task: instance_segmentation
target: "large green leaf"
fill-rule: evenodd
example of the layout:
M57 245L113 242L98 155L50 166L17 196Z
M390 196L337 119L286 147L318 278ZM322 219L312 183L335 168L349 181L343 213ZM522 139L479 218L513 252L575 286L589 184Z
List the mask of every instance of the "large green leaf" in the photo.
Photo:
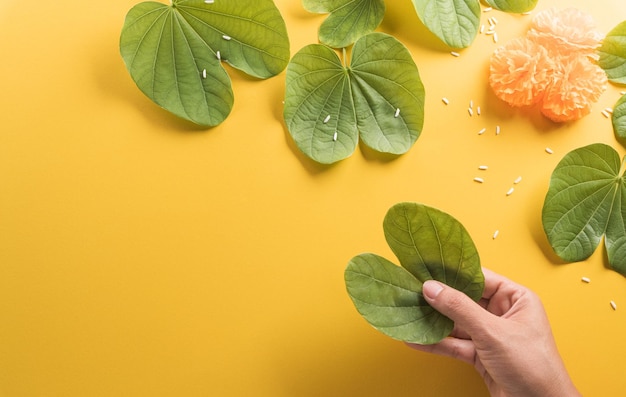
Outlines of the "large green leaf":
M153 101L172 113L201 125L213 126L222 122L230 113L233 103L233 94L229 77L221 64L220 59L254 77L268 78L281 72L287 65L289 58L289 43L285 24L278 10L271 0L216 1L208 4L203 0L174 0L170 6L155 2L145 2L137 4L127 13L120 39L120 51L127 68L138 87Z
M599 55L599 64L605 71L610 81L619 84L626 84L626 20L618 25L606 35L598 51Z
M623 95L616 103L613 108L612 122L614 133L618 141L624 146L626 146L626 95Z
M304 8L311 12L322 13L331 13L328 17L322 24L319 30L319 38L320 42L334 48L341 48L346 47L354 43L359 37L372 32L379 26L383 19L385 12L385 7L384 0L302 0Z
M391 208L384 219L383 228L387 242L398 258L402 267L397 266L386 259L371 253L358 255L350 261L345 271L345 280L348 293L360 314L374 327L392 338L413 343L428 344L436 343L448 335L453 329L453 322L429 306L421 292L423 282L433 279L443 282L465 293L477 302L482 297L484 278L476 248L465 228L453 217L439 210L418 203L400 203Z
M485 0L485 2L494 8L505 12L514 13L522 13L527 12L532 10L536 7L538 0Z
M626 187L619 155L613 148L604 144L593 144L571 151L559 162L552 175L548 192L545 199L542 215L543 226L549 241L557 255L568 262L581 261L589 257L596 249L604 234L610 267L626 276Z
M419 136L423 125L424 113L424 88L420 79L418 70L407 49L393 37L382 33L371 33L357 40L352 50L350 66L344 66L335 52L329 47L319 44L307 45L293 57L287 68L284 116L289 131L300 150L316 161L327 164L342 160L352 154L358 142L359 131L365 144L380 152L402 154L409 150Z
M478 32L480 21L480 7L479 0L412 0L419 18L426 27L447 45L453 48L466 48L473 42Z

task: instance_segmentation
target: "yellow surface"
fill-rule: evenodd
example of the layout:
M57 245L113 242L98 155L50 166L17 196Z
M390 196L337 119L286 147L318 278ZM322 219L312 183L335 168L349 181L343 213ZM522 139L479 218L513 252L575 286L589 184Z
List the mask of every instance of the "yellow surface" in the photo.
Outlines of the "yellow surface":
M541 228L541 209L552 170L567 151L594 142L606 142L624 154L600 110L614 104L623 88L610 86L587 118L564 126L508 108L492 95L486 83L487 60L496 46L489 36L482 35L456 59L421 26L409 1L389 0L382 30L397 36L413 53L427 91L426 120L422 136L407 155L391 159L361 148L350 158L329 168L317 165L299 153L281 121L285 75L259 82L233 71L235 105L231 116L220 126L205 131L170 115L145 98L129 77L119 54L118 42L124 16L137 0L31 2L3 0L0 6L0 350L0 396L487 396L481 380L470 366L448 359L415 352L373 330L357 313L344 290L343 269L351 257L366 250L393 258L383 238L381 223L387 208L400 201L417 201L440 208L458 218L474 237L484 265L534 289L544 300L563 356L576 384L586 396L620 396L626 394L626 278L606 268L602 249L584 263L562 264L551 251ZM305 13L298 0L276 0L289 28L292 53L315 41L322 16ZM604 33L626 18L624 0L540 0L538 9L571 5L590 12ZM492 12L498 21L499 45L526 32L529 17ZM470 118L466 110L470 100L482 108L482 116ZM519 175L524 178L510 197L504 195ZM481 185L471 180L480 174L487 181ZM487 172L476 170L482 163L491 166ZM591 284L580 283L581 276L591 277Z

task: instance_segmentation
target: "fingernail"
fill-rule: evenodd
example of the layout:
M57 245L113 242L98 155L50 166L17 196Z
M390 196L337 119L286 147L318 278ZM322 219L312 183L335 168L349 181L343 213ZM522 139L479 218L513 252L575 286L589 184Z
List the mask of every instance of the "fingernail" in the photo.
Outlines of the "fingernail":
M439 282L432 280L428 280L423 284L423 288L422 291L424 296L430 299L435 299L443 289L443 287Z

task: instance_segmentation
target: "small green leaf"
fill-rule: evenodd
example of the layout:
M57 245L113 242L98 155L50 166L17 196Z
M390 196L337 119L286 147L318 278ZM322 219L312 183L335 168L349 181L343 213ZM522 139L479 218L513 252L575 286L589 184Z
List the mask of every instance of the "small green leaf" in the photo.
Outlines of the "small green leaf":
M626 95L623 95L617 102L613 107L612 122L614 133L618 141L624 146L626 145Z
M286 76L286 91L284 115L288 130L301 151L311 158L323 164L333 163L349 156L354 152L358 141L358 131L356 125L356 117L347 73L335 52L328 47L318 44L314 44L305 47L294 56L288 66Z
M419 18L426 27L447 45L453 48L465 48L471 45L475 38L478 32L480 23L480 7L479 0L412 0Z
M599 65L607 74L609 80L614 83L621 84L626 84L626 20L618 25L606 35L602 42L602 44L598 51L599 55Z
M437 343L451 332L454 325L452 321L430 307L421 294L422 282L433 279L443 282L465 293L477 302L483 296L484 280L477 251L466 229L453 217L436 209L418 203L401 203L392 207L388 212L383 223L383 228L388 243L400 261L402 267L397 266L386 259L374 254L360 254L350 261L345 272L345 280L348 293L360 314L375 328L394 339L421 344Z
M300 150L315 161L328 164L344 159L353 153L358 143L359 131L365 144L380 152L402 154L409 150L421 133L424 119L424 88L420 79L418 70L407 49L393 37L382 33L371 33L357 40L353 48L350 66L346 68L332 48L318 44L306 46L293 57L287 68L284 116L289 131Z
M289 58L289 43L284 22L278 10L271 0L217 1L208 5L202 0L174 0L170 6L155 2L143 2L133 7L126 16L120 39L120 51L129 73L141 91L156 103L172 113L201 125L213 126L222 122L230 113L233 103L233 94L230 80L218 57L246 73L259 78L268 78L281 72L287 65Z
M407 49L398 41L391 36L380 33L374 33L365 36L356 42L353 49L350 70L351 84L357 117L359 130L364 143L376 151L395 154L402 154L407 152L419 137L424 123L424 105L425 91L417 67Z
M484 0L487 4L494 8L504 12L515 13L522 13L527 12L532 10L536 7L538 0Z
M559 162L552 175L548 192L545 199L542 214L543 227L550 243L557 255L568 262L582 261L592 255L604 235L610 267L626 276L626 223L626 187L619 155L613 148L604 144L594 144L571 151Z
M363 254L351 259L345 272L345 280L349 294L360 314L374 327L383 333L395 339L420 343L435 343L450 333L454 324L447 318L438 314L425 300L421 293L422 284L404 269L379 256L372 254Z
M303 4L306 9L311 12L322 13L331 13L328 17L322 24L319 30L319 39L321 43L334 48L342 48L347 47L352 44L359 38L364 35L372 32L379 26L383 19L385 12L385 5L383 0L303 0Z

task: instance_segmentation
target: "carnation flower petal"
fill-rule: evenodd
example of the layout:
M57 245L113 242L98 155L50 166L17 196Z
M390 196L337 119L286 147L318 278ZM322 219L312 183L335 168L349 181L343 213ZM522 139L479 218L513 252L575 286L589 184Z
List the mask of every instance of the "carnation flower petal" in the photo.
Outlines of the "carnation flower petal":
M596 102L607 87L607 77L605 72L596 64L586 56L578 54L560 57L557 63L558 67L553 75L553 79L544 96L541 112L547 117L556 122L563 122L576 120L588 114L591 110L592 104Z
M550 80L554 65L544 48L525 38L518 38L510 41L505 45L497 49L491 57L489 82L497 97L515 107L525 106L535 104L540 100Z
M532 40L545 47L551 53L556 53L562 55L567 55L573 52L584 54L591 56L595 56L595 49L599 46L603 36L601 32L597 30L595 22L591 16L575 8L571 8L559 9L553 8L542 11L535 15L531 23L531 28L527 36Z

